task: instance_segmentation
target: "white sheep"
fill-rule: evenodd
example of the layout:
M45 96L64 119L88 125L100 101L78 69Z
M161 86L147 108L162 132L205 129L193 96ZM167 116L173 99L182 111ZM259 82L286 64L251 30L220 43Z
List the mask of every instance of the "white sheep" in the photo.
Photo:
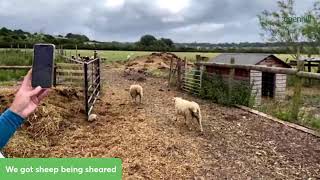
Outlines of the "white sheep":
M139 85L131 85L129 91L132 98L132 101L133 99L136 103L136 97L139 96L139 103L141 103L143 95L143 88Z
M198 123L200 127L200 131L202 132L203 131L202 124L202 118L201 114L200 107L196 102L190 101L185 100L179 97L174 97L175 106L176 112L176 121L178 117L178 115L180 115L184 116L185 122L187 122L187 118L189 114L192 118L196 118Z

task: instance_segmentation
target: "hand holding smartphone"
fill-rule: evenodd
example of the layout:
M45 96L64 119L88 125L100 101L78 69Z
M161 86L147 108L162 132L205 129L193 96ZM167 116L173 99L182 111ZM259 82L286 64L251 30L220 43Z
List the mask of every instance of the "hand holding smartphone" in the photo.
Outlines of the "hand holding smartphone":
M32 87L36 87L39 86L43 88L51 88L53 84L53 77L54 61L54 55L55 45L53 44L35 44L34 47L34 56L32 68Z

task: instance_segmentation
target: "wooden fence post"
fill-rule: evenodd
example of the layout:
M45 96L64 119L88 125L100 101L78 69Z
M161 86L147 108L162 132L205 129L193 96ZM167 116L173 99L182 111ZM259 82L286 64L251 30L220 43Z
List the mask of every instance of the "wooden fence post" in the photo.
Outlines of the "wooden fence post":
M310 59L311 61L311 54L308 54L308 66L307 64L308 68L308 72L311 72L312 71L311 68L312 65ZM308 78L308 85L311 86L312 80L311 78Z
M296 75L295 74L294 81L294 92L292 100L291 112L290 113L291 119L296 120L298 119L298 116L301 103L301 91L303 83L303 78ZM298 49L297 58L297 68L298 72L300 71L304 71L304 61L302 60L300 60L300 49Z
M200 90L201 92L203 81L203 73L205 70L205 66L201 65L200 68Z
M168 87L171 87L171 79L172 73L173 63L173 59L171 59L170 66L169 76L168 83Z
M24 53L26 59L27 56L27 48L25 43L24 48Z
M57 67L55 64L54 68L53 81L53 86L56 87L57 83Z
M75 54L76 52L76 56L74 57L78 57L78 49L76 44L75 46L76 50ZM79 58L80 58L80 57L79 56Z
M228 80L228 102L231 103L232 99L233 82L234 80L235 70L234 68L230 68ZM230 61L230 64L235 64L235 60L233 56Z
M181 64L181 59L178 59L177 64L177 83L178 89L181 89L181 73L182 75L181 70L182 70L181 66L182 62Z

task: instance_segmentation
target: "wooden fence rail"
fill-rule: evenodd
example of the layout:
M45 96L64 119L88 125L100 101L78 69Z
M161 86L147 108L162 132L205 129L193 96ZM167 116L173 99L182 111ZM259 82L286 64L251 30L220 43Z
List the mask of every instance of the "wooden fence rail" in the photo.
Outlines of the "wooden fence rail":
M26 70L31 69L31 66L0 66L0 70Z
M253 65L234 64L224 64L220 63L204 62L199 62L195 64L198 66L205 66L230 68L241 69L250 70L254 70L264 72L280 74L295 75L299 77L307 78L318 79L320 80L320 75L319 73L315 73L299 71L297 69L293 69L274 67L269 67Z

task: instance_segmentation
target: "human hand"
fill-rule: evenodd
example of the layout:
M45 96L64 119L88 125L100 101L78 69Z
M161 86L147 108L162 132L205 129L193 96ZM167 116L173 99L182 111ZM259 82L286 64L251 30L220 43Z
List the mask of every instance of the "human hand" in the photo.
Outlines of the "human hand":
M25 76L21 86L15 96L15 98L10 108L9 109L23 118L25 118L29 116L38 106L43 98L48 95L49 91L49 89L44 89L39 86L35 88L31 87L32 70L29 70L29 71L26 76Z

